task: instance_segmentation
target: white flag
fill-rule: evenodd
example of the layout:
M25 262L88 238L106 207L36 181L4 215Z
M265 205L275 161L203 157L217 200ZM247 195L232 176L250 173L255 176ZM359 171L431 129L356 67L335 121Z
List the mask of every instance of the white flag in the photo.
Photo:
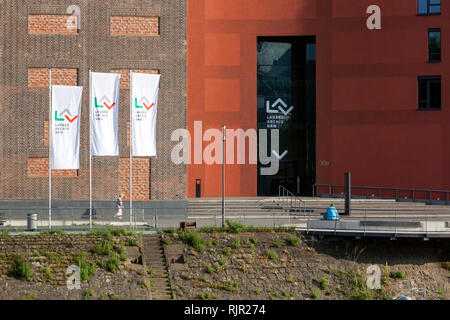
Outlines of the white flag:
M93 156L119 156L118 137L118 116L119 100L120 74L100 73L92 73L90 113L92 124L92 149L91 151Z
M156 156L156 128L157 112L160 75L137 73L132 73L132 87L131 91L132 97L132 146L133 156L142 156L147 157Z
M58 170L73 169L79 169L79 158L80 122L82 95L83 87L61 86L52 86L52 117L51 121L52 125L51 131L52 151L52 169Z

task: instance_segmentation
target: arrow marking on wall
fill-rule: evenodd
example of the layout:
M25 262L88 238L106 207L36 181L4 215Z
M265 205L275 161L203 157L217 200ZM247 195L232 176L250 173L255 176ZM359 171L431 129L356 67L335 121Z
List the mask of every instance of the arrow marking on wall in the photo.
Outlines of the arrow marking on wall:
M281 155L281 156L274 150L272 150L272 153L280 160L285 157L288 152L287 150L284 151Z
M287 111L283 111L285 110L279 107L279 109L286 117L289 113L290 115L290 113L294 108L292 105Z

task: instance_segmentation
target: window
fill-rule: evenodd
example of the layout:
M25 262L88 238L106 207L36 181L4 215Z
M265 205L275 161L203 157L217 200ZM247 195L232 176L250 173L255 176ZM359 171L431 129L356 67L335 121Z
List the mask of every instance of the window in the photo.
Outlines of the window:
M440 29L429 29L428 32L428 39L429 61L431 62L440 62L441 60L441 34Z
M418 77L418 110L436 110L441 109L441 76L428 76L426 77Z
M441 13L440 0L418 0L418 14L421 15L426 15L439 14Z

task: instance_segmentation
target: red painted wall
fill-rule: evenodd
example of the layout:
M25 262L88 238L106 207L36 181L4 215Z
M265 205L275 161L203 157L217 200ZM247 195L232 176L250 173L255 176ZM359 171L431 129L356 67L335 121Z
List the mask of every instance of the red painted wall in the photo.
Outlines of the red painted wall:
M317 139L316 143L317 183L343 184L344 171L351 171L353 185L423 188L450 189L450 110L448 89L449 85L450 63L447 45L450 41L450 7L443 1L440 16L417 16L417 2L409 0L226 0L188 0L188 129L193 135L193 121L202 120L204 129L219 128L224 124L231 128L257 128L257 122L257 59L256 54L257 36L290 36L315 35L317 47ZM255 196L257 192L257 165L227 165L227 196ZM188 197L195 197L195 178L202 178L202 196L221 196L221 165L192 165L188 166ZM417 111L417 76L442 75L442 111ZM442 63L427 63L427 28L441 28ZM382 30L368 30L366 26L366 10L369 5L380 5L382 17ZM320 166L327 162L330 166Z

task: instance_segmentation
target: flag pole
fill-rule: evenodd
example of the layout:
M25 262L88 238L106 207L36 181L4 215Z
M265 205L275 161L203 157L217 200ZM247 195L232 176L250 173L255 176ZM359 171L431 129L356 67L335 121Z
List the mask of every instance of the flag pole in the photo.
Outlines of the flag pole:
M51 171L52 163L52 138L51 134L52 128L52 120L51 122L52 116L52 70L53 69L49 68L49 119L48 126L49 142L48 140L49 146L48 168L49 176L49 207L48 216L49 230L51 230L51 224L52 204L52 169Z
M129 131L129 135L130 155L130 162L129 167L130 171L129 174L130 182L129 180L130 188L130 228L132 228L132 224L133 206L133 201L132 194L133 196L132 189L132 121L133 123L132 114L132 71L130 68L129 72L130 82L130 112Z
M90 69L89 70L89 229L92 230L92 122L91 118L92 106L92 73Z

